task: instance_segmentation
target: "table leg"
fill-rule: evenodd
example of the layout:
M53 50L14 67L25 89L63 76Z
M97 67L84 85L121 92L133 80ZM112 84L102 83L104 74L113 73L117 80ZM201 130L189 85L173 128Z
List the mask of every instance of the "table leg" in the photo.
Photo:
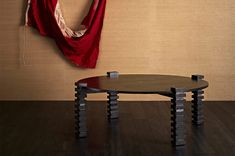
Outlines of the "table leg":
M198 90L191 92L193 93L192 98L193 98L192 103L192 123L195 125L199 125L203 124L204 120L203 111L203 102L202 102L204 98L203 93L204 95L204 91L202 90ZM199 81L205 78L204 77L203 75L193 75L192 74L191 79L195 81Z
M116 119L117 119L119 115L117 114L119 114L118 109L118 100L119 96L118 98L118 93L113 91L109 91L111 92L108 92L108 97L107 95L108 99L108 118L109 120Z
M85 98L87 97L86 88L86 84L78 84L75 90L76 91L75 98L76 96L75 103L75 133L77 138L82 138L87 136L86 118L86 102Z
M192 98L193 98L192 103L192 123L195 125L199 125L203 124L204 120L203 111L203 104L202 100L204 99L203 93L205 92L202 90L199 90L191 92L193 93Z
M171 102L171 122L171 132L172 144L176 146L185 145L185 137L184 114L184 105L185 99L184 99L186 95L184 91L184 89L176 88L171 88L171 90L173 94Z

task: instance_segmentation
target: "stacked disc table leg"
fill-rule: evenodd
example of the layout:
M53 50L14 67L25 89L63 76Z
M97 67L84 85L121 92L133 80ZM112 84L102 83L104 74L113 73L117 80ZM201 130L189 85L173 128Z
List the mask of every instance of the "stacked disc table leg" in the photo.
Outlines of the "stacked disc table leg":
M183 145L185 144L185 137L184 114L184 107L185 99L184 99L186 95L184 91L184 89L176 88L171 88L172 93L171 108L171 132L172 144L176 146Z
M75 133L77 138L79 138L86 137L87 135L86 118L86 102L85 98L87 97L86 88L86 84L78 84L75 90L76 91L75 98L76 96L75 103Z
M195 125L199 125L203 124L204 120L203 111L203 103L204 95L203 97L204 91L202 90L195 90L197 91L192 91L193 95L192 96L193 100L192 101L192 123ZM202 75L192 75L192 80L197 81L199 81L203 79L205 77Z
M118 93L113 91L109 91L111 92L108 92L108 97L107 95L108 99L108 118L109 120L116 119L117 119L119 115L118 108L118 100L119 96L118 98Z

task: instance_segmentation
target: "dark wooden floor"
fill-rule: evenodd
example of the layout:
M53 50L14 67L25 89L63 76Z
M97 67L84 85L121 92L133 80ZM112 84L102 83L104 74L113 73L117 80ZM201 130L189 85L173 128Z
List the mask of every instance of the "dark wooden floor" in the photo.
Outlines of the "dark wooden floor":
M190 102L186 104L186 109L187 145L183 148L176 149L171 146L170 139L170 102L120 102L120 117L118 122L108 124L106 116L106 102L88 102L88 125L89 135L87 139L76 141L74 137L74 125L73 102L0 102L0 156L81 156L87 155L92 156L140 156L144 155L149 156L188 155L222 155L226 156L231 155L235 155L235 102L205 102L205 125L199 128L191 126Z

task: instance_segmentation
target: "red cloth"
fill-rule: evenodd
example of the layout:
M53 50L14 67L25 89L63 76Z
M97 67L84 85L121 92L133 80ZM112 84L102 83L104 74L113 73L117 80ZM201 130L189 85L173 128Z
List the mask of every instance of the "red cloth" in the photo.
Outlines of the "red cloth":
M78 37L71 37L65 36L62 32L61 28L56 20L55 15L55 11L58 0L29 0L29 6L26 17L26 24L35 28L39 31L41 35L52 37L56 42L59 48L67 58L71 60L75 64L85 68L95 68L99 52L99 45L103 23L105 11L106 0L93 0L91 7L87 16L83 20L81 24L85 26L87 30L82 36Z

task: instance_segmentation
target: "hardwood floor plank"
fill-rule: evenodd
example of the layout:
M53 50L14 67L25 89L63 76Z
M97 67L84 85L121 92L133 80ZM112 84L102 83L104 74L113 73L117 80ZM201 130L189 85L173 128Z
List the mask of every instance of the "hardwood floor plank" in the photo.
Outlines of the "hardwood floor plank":
M235 124L233 124L235 120L235 102L220 102L206 101L204 109L205 121L204 125L199 127L193 126L191 122L191 106L190 102L185 103L186 126L187 135L185 147L175 149L171 146L170 133L170 102L142 102L138 101L128 102L119 102L119 119L110 123L107 120L107 101L91 102L87 103L87 110L88 138L76 140L74 136L74 102L70 101L30 101L12 102L2 101L0 104L0 156L30 155L43 156L47 155L72 156L134 156L142 156L146 155L151 156L164 155L197 155L201 156L222 155L235 155Z

